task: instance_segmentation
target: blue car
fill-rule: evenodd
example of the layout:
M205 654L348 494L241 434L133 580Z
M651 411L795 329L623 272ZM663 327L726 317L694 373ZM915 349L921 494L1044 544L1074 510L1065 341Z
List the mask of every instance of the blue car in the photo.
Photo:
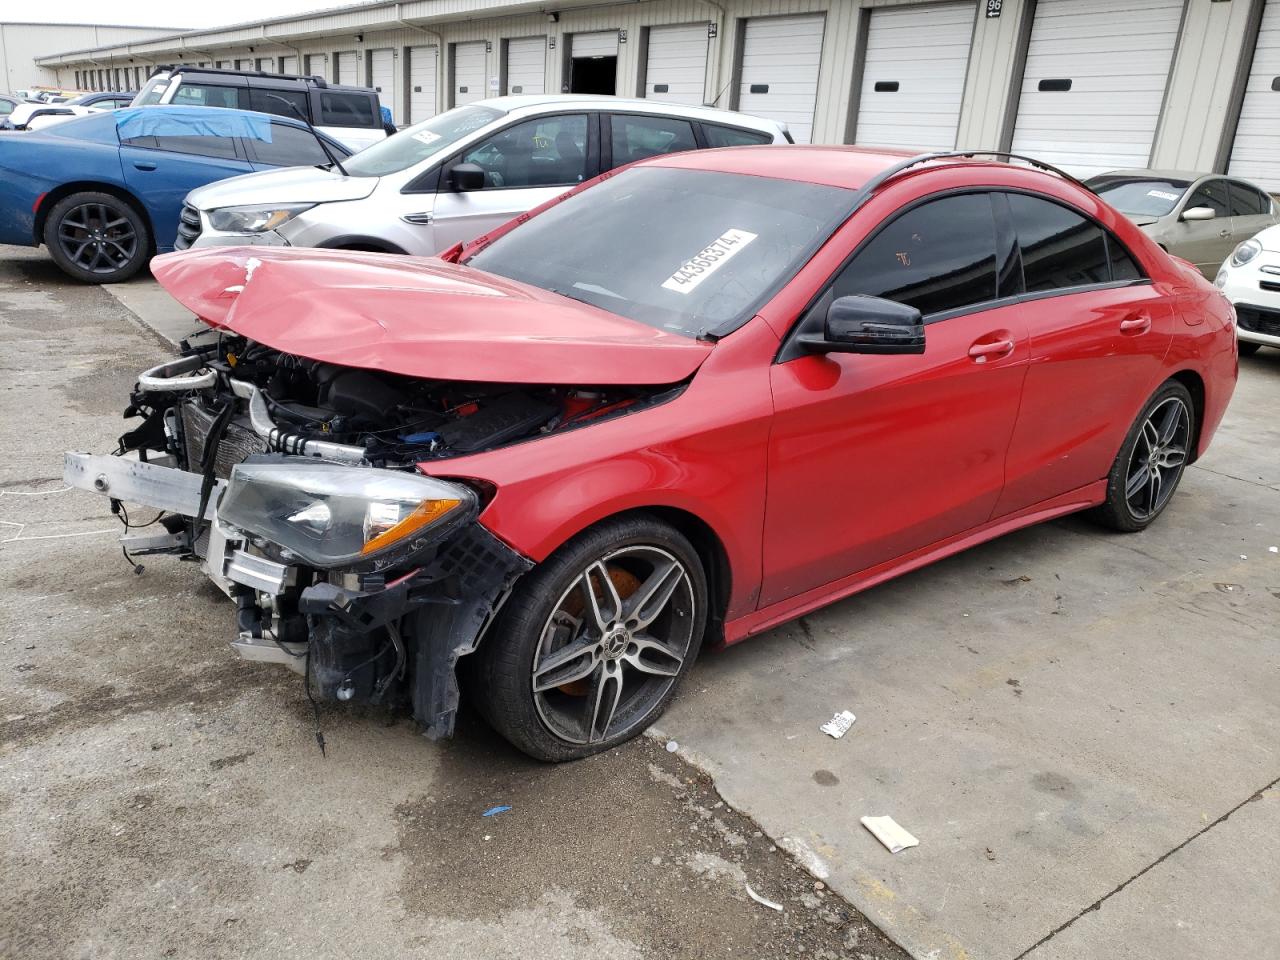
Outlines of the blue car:
M323 146L301 121L254 112L202 107L149 106L112 111L69 120L41 132L0 132L0 244L47 246L54 261L69 275L84 282L109 283L127 280L145 265L152 255L173 249L184 197L192 189L221 179L284 166L326 165L349 156L350 151L322 134Z

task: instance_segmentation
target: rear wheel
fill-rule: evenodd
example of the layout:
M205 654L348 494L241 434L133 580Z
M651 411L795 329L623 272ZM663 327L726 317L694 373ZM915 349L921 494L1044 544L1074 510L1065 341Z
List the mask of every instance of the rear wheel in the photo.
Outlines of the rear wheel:
M1261 345L1255 342L1245 341L1238 341L1238 351L1240 356L1250 356L1258 352Z
M708 589L699 557L686 538L670 525L651 517L637 516L605 522L569 542L521 582L480 650L471 677L473 699L493 727L521 750L541 760L558 761L580 758L617 745L639 734L661 714L697 655L706 623Z
M1148 402L1131 428L1108 476L1107 500L1094 511L1095 518L1105 525L1124 532L1139 531L1150 525L1168 504L1182 476L1195 439L1194 405L1189 392L1181 383L1172 380L1165 383Z
M114 283L129 279L145 265L151 253L151 236L144 219L129 203L114 195L98 192L84 192L70 195L57 202L49 213L44 229L44 242L52 257L62 270L77 280L90 283Z

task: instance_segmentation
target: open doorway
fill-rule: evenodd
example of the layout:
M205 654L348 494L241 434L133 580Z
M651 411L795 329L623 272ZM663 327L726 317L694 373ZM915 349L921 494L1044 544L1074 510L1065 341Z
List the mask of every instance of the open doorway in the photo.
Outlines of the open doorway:
M573 57L571 63L570 92L581 94L604 95L612 96L616 94L617 56L607 56Z

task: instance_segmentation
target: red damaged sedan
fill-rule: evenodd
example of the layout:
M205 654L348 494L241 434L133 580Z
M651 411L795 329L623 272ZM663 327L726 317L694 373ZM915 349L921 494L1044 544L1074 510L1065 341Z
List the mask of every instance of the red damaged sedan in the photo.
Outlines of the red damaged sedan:
M767 147L661 156L606 175L440 260L317 250L217 249L159 257L152 268L163 285L217 332L140 377L127 413L138 418L115 456L67 455L69 483L165 511L163 526L125 536L126 551L195 557L236 603L233 647L245 657L293 665L316 698L406 705L432 736L451 733L461 689L512 744L546 761L581 757L633 737L658 717L703 645L731 643L1004 532L1085 508L1115 530L1141 531L1165 510L1187 465L1206 450L1234 389L1238 363L1231 306L1192 266L1171 258L1086 188L1063 174L951 154L912 159L848 148Z

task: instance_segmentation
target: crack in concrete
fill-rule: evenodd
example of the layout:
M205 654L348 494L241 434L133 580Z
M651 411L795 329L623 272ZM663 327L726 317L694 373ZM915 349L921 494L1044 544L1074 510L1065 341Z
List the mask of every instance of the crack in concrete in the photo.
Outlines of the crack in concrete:
M1022 960L1036 950L1070 927L1079 919L1089 913L1099 910L1105 902L1203 835L1225 821L1235 813L1249 803L1260 800L1265 793L1280 784L1280 776L1256 791L1239 803L1134 874L1050 932L1012 959Z
M1280 492L1275 485L1259 480L1252 480L1205 467L1197 463L1190 466L1188 469L1198 470L1223 478L1230 479L1245 483L1275 492Z

